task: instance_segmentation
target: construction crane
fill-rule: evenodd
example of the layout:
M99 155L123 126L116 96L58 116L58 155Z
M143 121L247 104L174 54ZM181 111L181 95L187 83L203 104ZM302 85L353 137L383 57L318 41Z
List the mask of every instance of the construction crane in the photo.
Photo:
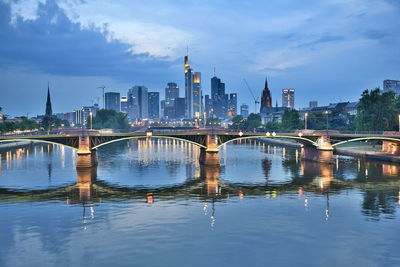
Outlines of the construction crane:
M257 104L260 104L259 97L256 98L252 90L247 82L245 78L243 78L244 82L246 85L252 96L254 100L255 106L255 114L259 113L257 111Z
M99 87L96 88L101 88L102 90L103 104L103 109L105 109L105 91L104 91L106 87L103 85Z

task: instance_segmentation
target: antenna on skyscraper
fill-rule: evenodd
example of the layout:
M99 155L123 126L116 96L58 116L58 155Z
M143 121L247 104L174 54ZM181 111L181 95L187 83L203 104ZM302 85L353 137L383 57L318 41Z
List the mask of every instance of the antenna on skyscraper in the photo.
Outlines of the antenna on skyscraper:
M214 76L216 76L216 68L214 66Z

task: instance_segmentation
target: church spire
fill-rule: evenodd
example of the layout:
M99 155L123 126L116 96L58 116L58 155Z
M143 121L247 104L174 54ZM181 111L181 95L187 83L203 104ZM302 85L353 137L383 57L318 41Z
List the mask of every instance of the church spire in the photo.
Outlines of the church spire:
M262 111L265 110L263 109L272 107L272 100L271 93L268 87L268 83L267 78L266 76L264 91L263 89L261 100L260 112L264 112Z
M49 116L48 117L52 116L52 108L50 94L49 85L48 83L48 87L47 98L46 105L45 116Z

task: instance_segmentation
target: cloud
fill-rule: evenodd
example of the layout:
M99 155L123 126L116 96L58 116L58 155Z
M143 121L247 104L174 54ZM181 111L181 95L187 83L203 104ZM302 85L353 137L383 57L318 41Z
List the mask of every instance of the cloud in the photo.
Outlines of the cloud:
M22 68L28 71L40 71L56 75L79 76L104 76L122 78L139 75L149 76L152 71L161 73L169 68L170 62L153 57L145 53L133 54L129 52L133 46L105 37L111 34L106 26L102 28L95 25L82 26L79 22L71 22L62 9L54 2L50 1L43 4L39 2L36 19L28 19L31 14L27 17L20 16L12 17L12 9L3 4L1 9L3 17L1 28L0 37L3 41L0 47L0 68ZM8 23L6 18L11 18L12 24Z

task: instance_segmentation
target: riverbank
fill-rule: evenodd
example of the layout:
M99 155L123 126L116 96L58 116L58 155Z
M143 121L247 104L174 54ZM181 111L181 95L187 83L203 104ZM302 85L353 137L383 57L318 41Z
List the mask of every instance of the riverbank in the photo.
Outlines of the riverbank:
M369 150L364 148L364 149L357 147L348 147L344 148L335 148L334 153L338 155L343 155L356 157L363 158L371 160L388 161L386 162L400 163L400 156L396 156L391 154L385 153L378 151Z
M339 148L335 147L334 152L335 155L340 155L356 157L371 160L376 160L389 162L396 163L400 163L400 156L397 156L390 154L382 152L381 149L382 149L380 145L374 146L357 145L359 146L353 146L341 147ZM294 148L301 148L301 144L284 140L265 139L259 138L257 140L266 144L289 147Z

